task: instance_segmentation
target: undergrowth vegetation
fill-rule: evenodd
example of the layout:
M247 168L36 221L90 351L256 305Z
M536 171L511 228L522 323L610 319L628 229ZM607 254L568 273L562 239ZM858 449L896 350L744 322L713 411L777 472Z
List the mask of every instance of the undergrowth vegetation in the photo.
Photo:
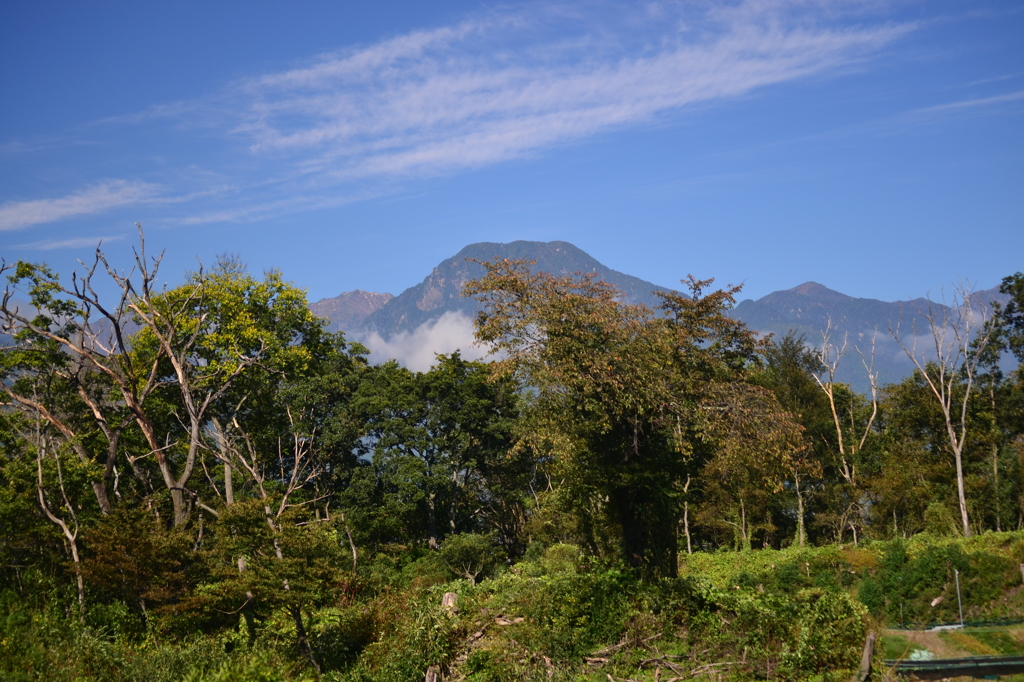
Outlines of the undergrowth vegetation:
M523 562L492 565L474 582L444 562L442 553L423 553L397 548L382 552L354 576L348 590L334 602L310 611L304 622L323 673L318 675L295 644L295 625L284 611L267 614L253 633L244 614L225 614L225 625L207 632L183 636L163 625L182 614L149 619L148 630L139 631L126 605L116 601L93 604L80 621L69 596L53 593L39 603L24 603L9 590L3 593L0 641L0 674L9 680L293 680L316 679L373 682L414 682L434 668L444 679L465 681L654 679L705 673L738 680L777 679L802 680L846 679L856 669L868 630L957 618L954 570L959 570L966 619L984 621L1024 614L1020 567L1024 560L1024 532L1010 532L957 540L920 535L907 540L873 542L861 547L841 546L681 555L679 577L643 582L624 566L594 558L573 545L531 546ZM974 634L973 649L1013 650L1005 633ZM456 593L454 605L444 605L445 593ZM880 646L876 661L887 655Z

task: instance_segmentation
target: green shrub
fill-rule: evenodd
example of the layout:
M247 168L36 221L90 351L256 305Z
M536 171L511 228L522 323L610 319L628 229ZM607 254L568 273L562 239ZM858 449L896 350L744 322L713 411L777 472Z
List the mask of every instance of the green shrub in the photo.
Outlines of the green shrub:
M224 663L213 671L207 672L201 669L193 668L184 678L182 682L284 682L288 678L282 669L279 662L274 660L265 652L259 652L249 656L239 657ZM309 677L304 679L313 679Z
M310 629L309 635L322 665L327 670L342 670L352 665L365 648L375 639L372 612L365 604L354 604L344 608L335 608L320 610L314 614L314 624Z
M947 505L939 501L934 501L929 504L925 510L924 515L925 526L926 532L939 537L949 537L961 535L961 525Z
M784 663L794 673L809 673L836 672L855 667L859 659L865 636L866 628L865 620L866 612L863 606L842 591L807 590L798 595L798 615L795 622L792 643L783 656Z
M534 563L540 561L544 554L545 550L545 544L539 541L535 541L530 543L525 552L523 559L524 563Z
M583 556L579 548L569 544L555 544L548 548L544 553L540 563L544 572L553 575L577 572Z
M872 613L877 615L881 613L885 606L885 597L881 586L878 580L871 576L867 576L862 581L858 589L858 600Z
M496 568L504 562L505 558L504 554L489 535L466 533L449 536L441 546L439 554L441 560L454 577L468 579L474 586L478 580L492 574Z
M414 590L402 595L390 595L390 599L384 598L377 601L378 610L374 615L376 640L365 647L358 663L348 675L346 679L380 682L420 682L429 666L446 667L466 634L456 616L441 606L442 595L451 585L443 585L426 590Z
M130 609L120 600L107 603L90 604L86 610L86 623L100 633L107 634L111 639L124 641L137 640L146 634L146 623L143 617Z
M401 571L404 586L410 586L414 588L429 588L449 582L453 578L450 571L436 551L431 551L421 556L403 567Z
M520 586L508 605L508 613L522 616L527 620L521 625L516 627L515 636L528 649L561 661L577 659L602 644L616 641L623 629L629 603L637 584L632 578L617 570L575 573L564 573L520 580Z

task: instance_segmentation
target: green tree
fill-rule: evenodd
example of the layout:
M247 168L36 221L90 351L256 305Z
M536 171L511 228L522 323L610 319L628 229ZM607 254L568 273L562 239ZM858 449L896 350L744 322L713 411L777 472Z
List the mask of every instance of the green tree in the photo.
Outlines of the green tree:
M495 545L492 539L485 535L465 533L452 535L446 538L440 549L440 558L452 573L460 578L465 578L475 585L478 578L494 570L502 561L502 553Z
M240 411L260 413L259 397L269 395L262 387L280 377L293 377L304 372L330 348L323 322L309 311L304 292L284 281L279 272L266 272L262 282L246 273L226 268L215 268L209 272L201 270L191 273L184 285L158 295L144 294L131 307L143 326L132 338L132 354L155 361L167 402L175 411L175 419L158 419L144 410L136 420L151 452L155 454L160 476L170 493L174 509L174 525L182 524L188 517L188 485L205 442L205 430L211 418L230 409L234 420Z
M878 441L866 459L863 473L872 502L871 508L872 522L878 534L888 534L884 529L891 528L894 536L908 536L924 529L924 515L929 503L939 502L955 510L957 501L957 472L951 461L946 423L942 412L921 372L915 371L911 376L896 384L886 386L879 404ZM970 444L965 442L965 452L970 453Z
M759 385L771 390L782 408L802 427L804 447L790 460L792 465L786 476L797 501L797 544L803 546L807 539L806 520L809 512L817 506L823 517L834 510L821 504L816 505L812 497L824 498L824 504L835 503L836 497L829 475L836 472L829 470L831 444L835 439L827 396L821 391L816 375L820 368L820 361L813 351L807 348L805 338L791 331L779 341L770 338L761 349L762 366L752 379ZM837 535L841 539L845 518L840 523ZM842 504L848 508L856 504L844 498Z
M1003 279L999 287L999 292L1011 298L999 312L999 316L1005 328L1004 336L1006 349L1012 353L1022 365L1017 368L1019 372L1024 365L1024 272L1018 272Z
M140 377L127 352L129 314L123 300L114 309L103 308L92 289L92 278L100 259L99 255L83 279L74 278L70 289L60 284L59 276L44 265L24 263L0 267L8 280L0 310L0 320L9 338L0 348L0 387L6 395L8 404L22 413L29 421L44 420L55 437L65 444L93 474L92 488L101 513L111 513L110 489L122 437L135 418L126 401L117 399L117 390L125 390L140 402L155 389L156 380ZM15 303L14 295L24 292L30 302L27 307Z
M252 385L275 373L287 375L306 367L327 341L323 322L309 311L304 293L284 281L278 272L268 272L261 282L230 263L188 274L185 284L170 290L154 290L161 258L147 259L141 232L134 274L118 274L97 248L95 260L83 277L73 276L69 287L44 265L24 263L4 267L11 281L0 312L16 343L5 348L3 371L20 379L34 379L20 385L35 386L45 377L56 376L64 384L59 392L68 408L59 412L19 387L18 381L2 382L12 401L47 421L85 462L103 462L104 469L93 485L102 511L110 511L109 488L122 434L131 425L137 428L146 450L127 457L134 470L137 459L152 456L172 503L174 526L186 522L193 504L189 485L205 441L204 430L223 400L253 395ZM121 294L109 303L94 288L93 279L102 266ZM36 315L31 317L10 302L20 286L25 286ZM103 459L86 450L90 428L104 435Z
M984 425L984 438L991 470L989 490L982 496L986 514L996 530L1011 526L1014 500L1022 495L1020 477L1013 474L1019 466L1012 444L1024 431L1024 365L1020 362L1024 356L1024 273L1017 273L1003 279L999 292L1010 297L1005 307L998 302L991 303L992 315L986 322L986 329L971 346L979 361L977 413L979 425ZM1007 353L1018 361L1018 368L1008 376L1003 372Z
M517 413L518 398L506 383L490 381L485 365L466 361L457 353L439 356L437 365L425 373L414 373L391 361L368 371L354 403L366 423L367 443L373 454L373 464L385 497L382 502L405 517L405 533L411 538L424 538L429 548L437 548L445 534L476 529L482 522L482 513L506 536L510 533L503 512L507 499L498 499L489 486L489 478L500 484L506 469L499 464L511 446L510 430Z
M572 488L582 514L597 512L616 530L622 558L647 578L675 574L681 498L689 458L704 445L715 443L716 456L738 461L748 455L769 457L785 450L778 426L784 423L771 394L744 381L756 347L752 334L726 314L737 288L702 293L710 283L689 279L690 295L665 293L659 315L644 306L624 304L617 289L588 275L561 277L531 272L527 262L497 260L485 264L487 275L466 285L466 294L477 296L484 308L477 321L477 338L503 357L494 364L495 376L512 376L530 398L529 422L521 439L536 451L553 453L559 478Z

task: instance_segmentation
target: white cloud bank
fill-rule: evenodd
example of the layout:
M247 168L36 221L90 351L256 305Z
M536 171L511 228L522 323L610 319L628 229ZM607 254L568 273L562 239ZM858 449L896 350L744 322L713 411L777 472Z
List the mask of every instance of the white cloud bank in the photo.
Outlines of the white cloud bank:
M474 327L472 318L459 311L448 311L436 320L426 322L411 332L403 332L392 336L386 340L375 332L360 335L351 336L371 350L370 361L376 363L394 359L413 371L426 371L436 363L436 354L448 354L460 349L462 357L469 360L481 359L487 355L487 350L475 344L473 335Z
M112 208L134 204L151 198L156 194L157 186L148 183L114 180L92 186L60 198L35 200L18 202L10 202L0 205L0 231L9 231L77 216L96 214Z

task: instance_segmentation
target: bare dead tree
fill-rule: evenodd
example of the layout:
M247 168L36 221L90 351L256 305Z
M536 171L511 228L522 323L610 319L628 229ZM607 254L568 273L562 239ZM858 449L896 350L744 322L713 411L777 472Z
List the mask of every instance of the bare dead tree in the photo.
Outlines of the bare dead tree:
M71 552L76 581L79 610L79 617L84 620L84 583L78 541L80 525L72 503L68 497L64 483L59 451L55 450L52 452L57 474L57 478L62 504L58 511L64 510L68 518L59 515L51 506L46 497L43 468L43 463L49 453L49 438L36 420L35 442L37 471L37 497L40 507L47 519L59 528L68 544Z
M222 429L217 437L217 449L213 451L215 457L225 465L244 471L251 479L257 493L264 504L264 515L270 530L275 534L281 531L280 519L289 508L316 503L326 496L319 496L296 504L292 500L294 493L314 481L322 472L322 468L315 461L314 455L315 431L308 436L301 435L295 428L296 422L290 409L286 410L292 430L292 441L289 454L289 466L284 466L283 443L278 442L278 483L284 486L277 503L267 487L268 479L267 468L260 455L251 436L241 427L236 419L232 420L230 429Z
M227 466L236 467L249 475L263 504L264 518L270 530L276 559L280 561L285 560L280 537L283 531L282 517L289 508L314 504L327 496L316 497L300 502L293 502L293 495L317 478L324 471L315 461L314 455L315 431L307 436L300 434L296 427L296 422L290 409L286 409L292 432L292 441L289 454L290 466L284 465L283 444L279 439L278 446L278 483L284 486L279 498L276 502L267 487L268 480L267 467L260 456L251 436L233 419L231 423L234 438L224 429L217 427L216 432L217 448L211 452ZM287 609L295 624L299 647L304 651L318 673L321 668L312 645L308 637L299 607L291 604ZM349 532L349 538L352 548L354 570L356 565L355 547ZM239 557L239 571L246 571L245 558ZM286 578L283 583L284 591L291 591L291 586ZM245 446L240 448L238 440Z
M855 423L851 423L851 433L845 434L835 393L837 371L841 361L848 351L848 339L845 334L841 345L835 344L832 339L832 322L830 318L823 333L822 345L815 354L821 366L824 379L818 374L813 375L815 380L828 399L831 413L837 437L837 445L840 457L840 473L851 486L857 486L856 462L853 458L862 450L877 416L878 404L877 374L874 370L875 340L873 335L870 353L870 363L863 353L857 348L870 383L872 413L862 429L857 429ZM846 439L853 437L848 446Z
M851 405L849 430L845 433L836 396L836 377L841 361L848 351L848 337L844 334L841 345L834 343L832 336L833 330L831 317L822 333L822 345L814 352L822 371L813 375L819 387L827 397L836 433L841 476L857 496L859 490L857 476L857 455L862 452L878 413L878 396L877 373L874 369L876 334L872 335L869 356L855 346L870 382L871 414L862 427L858 428ZM853 519L860 510L859 500L855 498L849 502L840 517L837 539L841 542L844 528L848 526L852 531L855 545L857 541L857 529Z
M963 453L968 431L968 406L981 359L988 344L989 327L985 323L985 308L972 306L973 287L969 282L961 281L955 287L951 305L935 304L929 299L925 310L917 310L911 324L912 338L910 344L901 333L902 315L895 328L890 327L890 333L914 364L933 395L943 415L947 438L955 462L959 507L964 537L972 535L965 492L963 468ZM918 335L917 324L919 319L925 320L927 327L924 336L930 337L929 350L933 353L932 357L918 351Z
M135 267L126 274L111 267L99 246L83 277L73 273L71 286L65 286L44 266L0 264L0 274L13 271L13 282L28 281L34 302L44 314L31 317L14 303L15 288L8 284L0 304L0 316L5 334L33 336L51 343L69 368L65 373L108 441L104 479L93 484L101 509L109 513L110 505L107 491L116 460L120 435L133 422L140 428L150 450L141 457L154 456L174 509L174 526L186 522L189 512L186 488L195 468L210 407L226 393L245 370L261 362L264 345L247 355L237 354L212 370L196 352L212 320L205 275L201 267L188 284L171 294L155 286L162 255L147 259L143 230L139 224L139 246L135 251ZM184 443L161 437L146 407L147 399L159 386L176 385L187 415ZM13 402L49 421L87 462L93 460L67 422L45 405L16 392L7 382L0 382ZM85 379L91 375L110 382L121 399L115 404L100 400L87 390ZM102 268L120 292L112 305L106 304L93 286L94 277ZM148 354L132 353L131 338L142 330L153 336L155 350ZM186 453L178 471L168 453L174 448L182 448ZM161 366L166 360L172 369L171 377L162 375Z
M0 263L0 273L11 273L0 304L0 330L15 340L0 349L3 354L19 356L9 361L10 372L0 386L12 404L32 418L40 418L49 423L84 464L99 460L103 465L103 476L92 485L101 513L108 514L111 510L109 491L122 435L136 418L127 401L117 402L109 400L104 382L112 382L117 390L131 395L134 403L141 404L158 384L155 372L156 358L151 367L142 368L135 366L126 346L132 322L125 296L111 306L103 305L91 283L103 256L98 247L94 261L81 278L73 274L71 287L63 287L47 269L21 264ZM41 397L30 388L22 391L17 380L46 372L65 383L77 397L106 441L105 452L90 452L76 423L75 414L56 407L50 392ZM29 294L39 306L24 310L15 302L16 284L21 281L29 281Z

